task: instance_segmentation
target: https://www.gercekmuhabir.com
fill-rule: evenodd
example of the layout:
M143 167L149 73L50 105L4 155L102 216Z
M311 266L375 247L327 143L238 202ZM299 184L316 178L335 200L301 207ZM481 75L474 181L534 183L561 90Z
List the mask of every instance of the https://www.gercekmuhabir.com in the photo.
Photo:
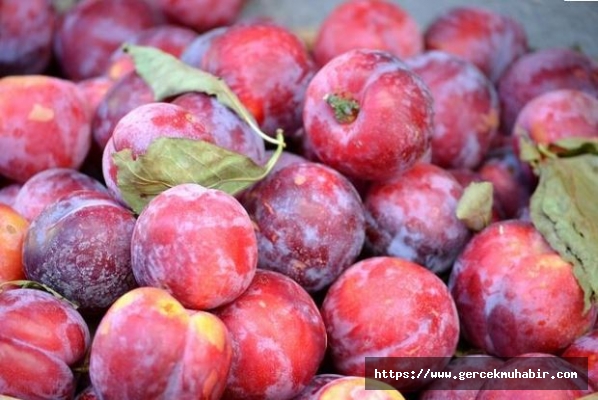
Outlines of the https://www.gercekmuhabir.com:
M374 382L379 381L384 382L400 390L411 390L424 387L436 390L476 390L483 386L501 390L555 390L588 389L588 359L584 357L572 358L560 358L555 356L517 357L506 360L488 356L467 356L469 357L445 358L422 357L418 358L402 357L366 357L366 377Z

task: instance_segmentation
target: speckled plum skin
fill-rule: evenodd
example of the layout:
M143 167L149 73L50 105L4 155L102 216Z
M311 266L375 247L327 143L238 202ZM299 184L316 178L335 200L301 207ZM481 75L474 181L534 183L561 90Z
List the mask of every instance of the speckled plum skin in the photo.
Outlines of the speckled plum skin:
M394 2L375 0L352 0L340 4L328 15L323 20L315 40L313 49L314 59L319 66L323 66L333 58L347 51L362 48L374 49L387 51L400 58L407 58L422 52L424 46L422 33L417 23L407 12Z
M401 393L389 386L381 382L375 382L381 388L377 390L371 389L369 385L375 385L372 383L367 384L365 378L353 376L345 376L328 383L319 390L312 399L315 400L335 400L339 399L350 400L403 400L405 399Z
M94 190L107 193L107 189L98 181L76 170L67 168L51 168L38 173L25 182L20 189L15 199L14 208L24 217L30 221L34 220L41 212L45 207L50 205L64 196L78 190Z
M200 68L222 78L239 98L246 108L251 112L262 129L267 133L273 135L277 129L282 129L288 134L293 134L301 125L301 116L306 88L315 71L315 66L303 42L286 28L270 23L237 24L214 36L208 43L200 63Z
M516 392L516 399L527 400L543 399L554 400L576 400L593 393L593 389L583 377L583 370L578 370L565 360L551 354L536 352L526 353L508 360L499 368L497 368L497 372L534 371L540 370L554 376L558 373L566 373L577 372L578 379L568 379L562 378L557 381L548 378L544 379L525 378L519 379L488 379L480 389L475 400L508 400L513 399Z
M596 318L595 306L585 313L583 293L573 274L572 266L564 261L548 244L530 222L511 220L492 224L474 236L458 258L450 275L449 286L459 311L463 336L473 346L500 357L511 357L530 352L539 352L555 354L563 350L591 328Z
M0 174L22 183L38 172L54 167L80 168L91 146L91 134L86 105L75 84L59 78L37 75L7 77L0 79L0 145L1 149L11 149L0 154Z
M92 132L94 141L102 151L105 148L108 141L112 135L115 128L120 119L135 108L155 101L155 97L149 85L135 72L131 71L114 82L97 105L94 113L92 117Z
M184 94L173 99L171 103L183 107L201 120L206 130L214 138L214 142L220 146L246 156L250 158L258 164L262 164L266 161L264 141L236 114L213 97L201 93L194 92Z
M368 180L384 180L400 173L414 165L429 149L433 130L432 96L423 81L400 60L386 52L362 49L347 52L332 60L319 70L310 83L307 90L303 116L306 139L317 157L324 163L350 177ZM357 102L359 109L356 118L351 122L340 123L335 116L335 112L325 99L332 95L347 97Z
M403 174L389 181L371 184L364 200L366 212L366 247L375 255L399 257L419 264L436 273L443 273L450 269L454 261L470 238L470 231L456 216L457 203L463 192L463 188L449 172L431 164L419 163Z
M46 0L31 0L27 1L17 0L3 0L0 4L0 31L2 31L2 40L0 40L0 77L9 75L36 74L42 73L48 65L52 55L52 42L55 29L56 15L51 3Z
M347 268L354 263L362 248L365 236L365 219L363 205L356 190L347 179L334 170L323 165L314 163L295 163L281 169L256 185L243 195L241 200L257 227L259 267L280 272L292 278L309 292L316 292L328 286Z
M90 333L84 320L72 305L43 291L31 289L14 289L0 291L0 379L0 393L22 399L70 400L74 397L76 382L70 367L74 367L83 359L90 344Z
M598 98L582 91L567 89L560 89L547 92L532 99L525 105L518 115L513 130L514 144L518 150L518 138L525 137L539 144L549 144L559 140L571 137L598 137Z
M108 194L89 190L80 190L67 195L44 209L32 223L25 237L23 248L23 259L25 274L28 279L40 282L52 288L70 300L79 304L83 313L95 313L105 310L119 297L136 286L131 266L130 242L135 222L134 215L111 198Z
M217 27L230 25L235 22L247 0L150 0L150 2L156 5L165 15L169 20L178 25L186 26L198 32L203 32Z
M148 3L142 0L128 0L124 2L120 0L83 0L78 2L60 19L54 41L54 50L58 61L66 77L76 81L102 75L107 68L111 54L123 43L140 31L155 26L158 22L157 16Z
M516 60L505 72L497 83L498 92L501 110L501 129L507 134L511 134L515 122L522 108L531 100L537 96L553 90L566 89L580 90L598 98L598 64L584 54L573 50L561 48L546 48L529 53Z
M578 338L569 346L565 350L561 355L561 356L565 358L569 357L574 358L587 358L587 365L582 366L587 369L589 382L594 388L598 387L598 331L595 327L593 330Z
M227 385L223 398L231 400L288 399L300 393L312 379L324 357L327 341L325 328L320 314L313 300L304 289L291 279L277 272L258 269L254 279L248 289L232 303L215 310L215 314L223 321L231 334L233 346L233 360Z
M196 32L190 29L175 25L160 25L155 27L149 28L138 32L134 36L127 40L127 44L142 46L149 46L160 50L176 57L180 57L186 47L191 44L198 35ZM122 48L118 48L110 57L110 61L105 73L110 79L116 80L130 72L136 69L132 57L124 52Z
M328 335L330 349L336 371L345 375L365 376L365 357L447 357L446 361L430 359L430 365L421 366L442 369L455 352L459 335L459 321L454 302L445 284L433 273L421 266L403 259L388 257L375 257L365 259L353 265L342 274L330 288L324 300L321 310ZM426 383L415 379L413 389ZM388 321L402 321L399 325Z
M499 121L499 107L498 96L492 83L472 63L445 52L437 51L430 51L406 60L407 65L422 78L430 90L434 101L434 132L431 143L432 149L432 162L444 168L476 168L485 157L497 132Z
M418 400L475 400L480 388L484 385L486 378L475 377L464 381L457 379L444 379L440 378L434 381L419 394ZM454 357L443 371L450 372L454 375L463 372L491 372L505 364L503 359L485 355L466 355L459 357Z
M117 300L102 319L93 340L90 358L90 377L94 389L102 400L173 399L189 400L194 399L216 400L221 398L230 368L232 356L231 338L222 321L208 312L187 310L175 299L165 291L157 288L143 287L130 291Z
M206 310L231 302L247 289L253 278L257 267L258 249L256 237L252 222L245 210L235 198L219 190L208 189L196 184L182 184L169 189L156 196L139 215L132 238L131 248L133 272L139 285L160 287L168 291L187 308Z
M517 59L528 52L527 36L522 25L516 20L486 8L475 6L453 7L440 15L430 24L425 33L425 47L429 50L441 50L455 55L475 64L492 82L496 82L507 68Z

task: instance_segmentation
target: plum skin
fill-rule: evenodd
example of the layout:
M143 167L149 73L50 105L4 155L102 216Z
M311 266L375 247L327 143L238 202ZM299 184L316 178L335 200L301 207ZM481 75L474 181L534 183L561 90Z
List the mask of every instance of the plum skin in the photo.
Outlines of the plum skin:
M208 310L233 301L246 290L254 277L257 266L258 252L257 241L253 225L246 211L234 197L220 190L208 189L196 184L181 184L166 190L157 196L146 206L137 219L131 241L131 252L133 273L140 285L164 288L187 308L199 310Z
M280 272L294 279L311 293L324 289L355 261L361 251L365 237L365 219L363 205L355 189L347 179L332 169L320 164L303 162L289 165L272 174L242 195L241 202L248 211L257 228L259 267Z
M432 96L424 82L401 61L389 53L375 50L358 49L347 52L333 59L318 71L307 87L303 116L306 139L310 147L321 162L352 178L368 180L386 180L408 169L424 156L429 148L433 130L433 119ZM346 112L346 103L351 109L351 113ZM341 104L334 105L335 100Z
M524 353L535 352L557 354L590 329L596 318L596 309L593 305L588 311L584 311L584 298L583 293L572 272L572 266L564 261L548 244L531 223L519 220L508 220L491 224L472 238L456 261L449 279L449 288L455 300L461 319L463 337L474 347L500 357L513 357Z
M38 217L31 223L23 244L23 259L25 274L28 279L46 284L70 300L79 304L83 312L93 314L105 310L119 297L136 286L131 265L130 243L135 223L135 217L131 212L120 205L107 194L93 190L79 190L69 194L44 209Z
M335 368L340 373L345 375L366 376L365 357L407 357L412 360L422 357L438 357L428 361L421 367L443 368L455 352L459 335L459 321L455 304L445 284L433 273L420 265L395 257L375 257L362 260L350 267L335 281L326 294L321 311L328 335L331 354ZM415 379L409 389L419 388L427 382ZM403 321L401 325L383 323L390 320ZM392 385L398 382L387 381Z

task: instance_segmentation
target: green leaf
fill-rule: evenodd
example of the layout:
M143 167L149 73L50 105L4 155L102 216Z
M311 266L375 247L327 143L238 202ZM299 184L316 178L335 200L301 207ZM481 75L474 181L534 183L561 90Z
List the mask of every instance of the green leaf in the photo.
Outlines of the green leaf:
M542 159L542 154L535 143L527 136L521 136L518 138L519 148L519 158L523 161L529 163L533 165L538 162Z
M196 91L215 96L219 102L228 107L248 123L253 130L266 141L278 145L277 141L261 131L252 115L243 105L238 98L222 79L211 74L186 64L175 57L158 49L146 46L137 46L126 44L122 47L124 52L130 54L134 61L137 73L142 77L151 88L155 95L155 99L159 101L183 93Z
M196 183L209 188L219 189L230 194L235 194L262 179L268 174L282 153L281 145L266 166L260 166L246 156L224 149L208 142L194 139L162 137L152 141L145 154L133 158L130 148L113 154L113 160L118 169L117 174L117 182L123 199L138 215L150 200L165 190L183 183Z
M466 187L457 205L456 214L458 219L462 221L468 228L475 231L479 231L489 225L492 218L493 196L493 185L489 182L473 182Z
M530 201L530 214L534 225L554 249L566 260L573 264L575 275L584 292L586 311L589 307L598 290L598 160L593 149L590 153L568 157L552 158L544 160L538 167L539 175L539 183Z
M117 183L123 199L136 213L140 213L150 200L165 190L182 183L196 183L206 187L218 189L234 194L265 177L272 169L282 153L285 144L282 130L277 130L275 139L262 132L251 114L222 79L183 63L173 56L151 47L124 45L122 50L132 56L137 72L152 89L157 101L163 100L169 97L188 92L199 92L216 97L218 101L232 110L253 129L255 133L264 140L277 145L277 150L265 166L258 165L246 156L225 149L204 141L179 138L160 138L151 142L145 154L134 157L128 148L112 154L117 170Z
M559 140L550 144L549 149L552 153L561 157L573 157L578 155L589 154L598 155L598 138L570 137Z

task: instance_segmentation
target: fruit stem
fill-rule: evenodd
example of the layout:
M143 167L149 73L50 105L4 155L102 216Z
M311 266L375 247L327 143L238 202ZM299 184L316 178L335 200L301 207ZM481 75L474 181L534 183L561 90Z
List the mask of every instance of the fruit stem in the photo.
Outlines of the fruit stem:
M360 108L359 103L353 98L346 94L338 94L334 93L332 94L328 94L323 98L333 110L337 122L344 124L352 123L357 118Z

